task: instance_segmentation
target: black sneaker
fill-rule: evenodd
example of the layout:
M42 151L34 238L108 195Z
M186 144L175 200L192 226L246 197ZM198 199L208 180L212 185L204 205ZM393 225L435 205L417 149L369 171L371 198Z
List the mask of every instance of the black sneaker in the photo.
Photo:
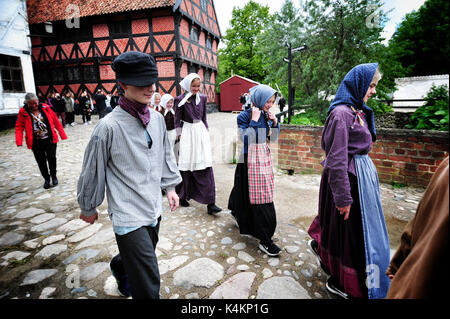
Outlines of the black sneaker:
M344 299L350 299L350 296L346 293L343 290L333 277L329 277L326 283L326 287L329 292L340 297Z
M308 245L313 253L318 259L321 267L324 272L328 275L329 275L330 277L331 273L327 267L321 262L321 259L317 251L318 245L317 241L316 241L313 239L311 239L308 243Z
M270 256L277 256L281 253L281 249L276 245L272 242L267 245L260 243L259 245L259 249L263 251L265 253Z
M124 267L118 267L118 265L119 261L118 256L116 256L111 260L110 265L111 272L114 277L115 278L118 285L118 290L121 296L126 297L130 297L131 295L130 287L128 282L127 275L125 274L123 269L118 269Z
M44 189L49 189L50 187L50 180L45 180L44 186L43 184Z
M58 184L58 180L56 176L52 176L52 182L53 186L57 186Z
M208 204L207 207L207 213L211 215L214 214L218 213L218 212L222 211L222 209L214 204Z
M184 199L180 199L179 202L180 206L187 207L191 206L190 205L188 201Z

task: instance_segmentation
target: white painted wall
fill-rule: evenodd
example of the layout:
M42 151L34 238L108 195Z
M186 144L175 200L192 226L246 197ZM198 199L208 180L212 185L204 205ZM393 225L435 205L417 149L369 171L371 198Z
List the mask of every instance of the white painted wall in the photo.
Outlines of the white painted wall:
M25 91L36 93L32 66L31 53L32 47L30 38L27 36L29 33L29 28L27 19L26 0L0 0L0 54L20 57L23 75ZM20 108L23 104L25 93L4 93L1 81L0 82L0 116L10 114L12 115L17 114ZM14 18L13 23L9 25L10 21ZM22 51L31 52L27 54Z
M415 77L397 78L395 81L397 85L397 89L393 95L393 100L402 99L423 99L427 94L433 85L437 86L444 85L449 85L449 75L447 74L445 75L438 75ZM417 107L422 106L425 102L394 102L394 109L397 111L403 111L407 112L414 111ZM395 106L416 106L416 108L408 109L400 108L402 109L395 109Z

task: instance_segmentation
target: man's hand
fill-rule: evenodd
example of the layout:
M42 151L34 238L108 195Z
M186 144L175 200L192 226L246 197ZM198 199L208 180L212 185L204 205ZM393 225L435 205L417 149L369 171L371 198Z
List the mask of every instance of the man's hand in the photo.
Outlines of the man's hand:
M344 220L347 220L349 216L351 205L347 205L349 206L341 207L336 206L336 207L339 211L341 215L345 214L344 216Z
M86 216L82 214L81 213L79 218L86 222L90 224L93 224L98 218L98 210L94 215L90 216Z
M268 112L268 116L271 121L272 119L273 125L274 126L278 125L277 124L277 118L272 112L268 111L267 114Z
M179 198L175 191L173 190L169 191L168 191L166 196L167 196L168 201L172 212L178 208L179 204Z

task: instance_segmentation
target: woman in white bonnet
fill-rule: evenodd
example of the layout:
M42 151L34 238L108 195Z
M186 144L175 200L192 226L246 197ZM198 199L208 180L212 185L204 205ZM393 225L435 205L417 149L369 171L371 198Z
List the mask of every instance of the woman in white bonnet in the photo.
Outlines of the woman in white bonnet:
M172 95L168 94L164 94L161 98L161 102L160 105L162 108L161 112L164 117L167 131L170 143L175 154L176 158L178 158L177 153L179 152L175 152L174 146L177 139L177 135L175 127L175 112L173 107L174 101L174 99Z
M190 73L179 83L185 92L174 99L175 117L175 126L179 142L179 154L178 167L183 180L175 189L179 195L181 205L186 207L190 205L188 200L193 199L202 204L207 204L207 214L215 214L223 210L215 204L215 184L212 163L210 140L206 115L207 111L206 107L207 97L200 93L201 80L199 75L195 73Z
M161 95L157 92L156 92L152 95L150 103L150 107L158 112L162 112L162 109L160 104L161 100Z

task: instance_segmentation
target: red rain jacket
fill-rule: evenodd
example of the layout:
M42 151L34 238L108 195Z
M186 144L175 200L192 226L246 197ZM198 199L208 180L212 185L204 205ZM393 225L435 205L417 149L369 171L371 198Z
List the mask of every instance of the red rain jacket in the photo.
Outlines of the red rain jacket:
M15 134L16 142L17 146L22 146L23 142L23 132L25 129L25 139L28 149L32 149L33 141L33 123L32 118L26 109L24 109L28 106L23 106L19 111L15 127ZM58 119L55 113L51 109L47 104L42 104L38 107L42 108L43 112L47 118L50 125L50 130L49 134L51 134L53 141L53 143L57 143L59 140L58 136L56 132L57 130L62 140L67 139L67 136L60 121Z

